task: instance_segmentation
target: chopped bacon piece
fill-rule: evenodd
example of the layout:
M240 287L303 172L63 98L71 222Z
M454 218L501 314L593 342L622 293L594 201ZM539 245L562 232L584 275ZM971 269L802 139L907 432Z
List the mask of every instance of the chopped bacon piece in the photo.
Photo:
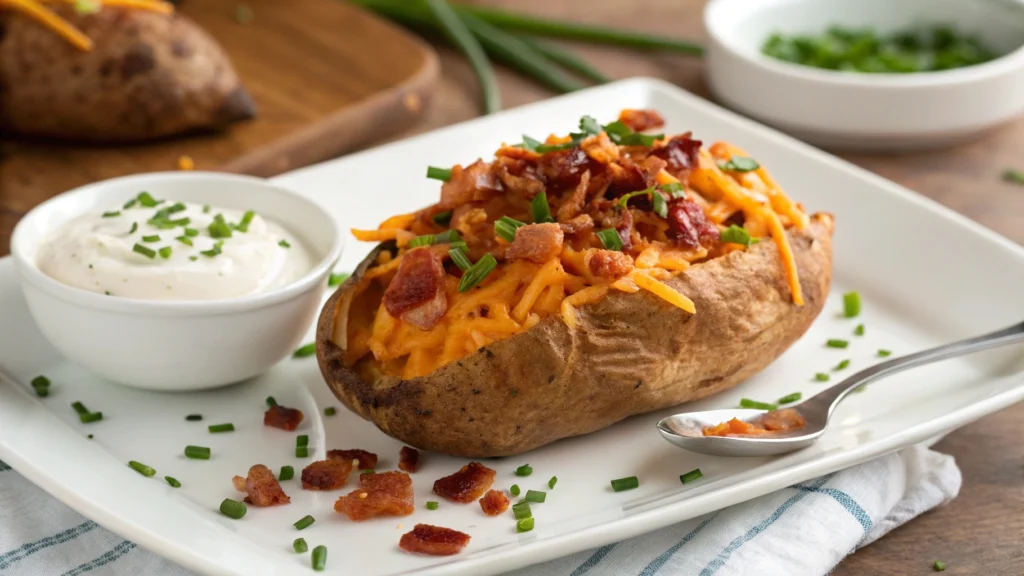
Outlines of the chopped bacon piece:
M564 236L580 238L587 235L594 229L594 222L592 217L587 214L582 214L570 220L559 224L563 232Z
M246 478L239 476L233 477L233 483L236 489L247 493L244 501L255 506L264 507L280 504L289 504L290 500L281 487L274 473L264 465L258 464L251 467Z
M561 253L564 236L559 224L551 223L525 225L518 228L513 242L506 252L506 259L525 259L542 264L556 257Z
M360 475L360 488L338 499L334 506L335 511L345 514L353 521L362 521L379 515L404 516L414 513L414 496L411 478L404 472L390 471L382 473L364 474Z
M619 159L620 155L618 146L611 141L606 132L600 132L599 134L585 138L580 145L581 149L592 159L596 162L607 165Z
M469 202L485 200L495 193L500 191L499 184L491 172L489 164L481 160L478 160L466 168L457 165L453 167L450 179L442 185L439 205L445 209L450 209Z
M412 473L416 472L419 466L419 462L420 454L418 450L404 445L400 452L400 456L398 466L401 470Z
M487 492L479 501L482 509L484 513L490 516L496 516L505 512L509 506L509 500L502 491L492 489Z
M664 146L654 149L650 154L665 160L668 164L669 170L679 178L679 173L690 170L697 165L697 160L702 141L691 139L691 133L686 133L672 138Z
M297 429L304 417L303 413L297 409L289 408L275 404L266 411L264 417L264 425L266 426L279 428L288 431L293 431Z
M340 450L336 449L327 451L327 459L337 459L346 460L350 462L358 461L357 467L363 470L376 468L378 460L378 456L365 450L357 449Z
M807 423L804 417L795 409L783 409L770 412L761 417L761 424L766 430L773 431L785 431L803 428Z
M588 170L582 175L571 196L569 196L557 210L557 221L562 222L567 221L575 217L581 210L586 200L586 196L590 181L590 171Z
M647 109L623 109L620 113L619 120L637 132L658 128L664 125L664 120L660 114L655 110Z
M656 156L648 156L643 160L644 169L647 174L647 183L648 187L655 185L657 182L657 176L667 165L666 161Z
M403 535L400 540L400 548L409 552L421 553L430 555L443 556L456 554L468 545L470 539L469 535L452 529L424 524L417 524L413 530Z
M472 462L462 467L457 473L435 481L433 488L434 493L451 501L462 503L470 503L480 497L492 484L496 475L496 471L485 466L478 462Z
M717 227L708 220L703 210L693 201L683 198L670 200L668 207L668 217L671 235L680 246L689 249L693 249L702 246L710 246L719 240L720 233Z
M518 159L498 156L493 165L493 170L508 192L514 192L530 200L539 193L544 190L544 186L537 175L534 165ZM534 162L540 156L533 152ZM524 150L519 147L515 150Z
M313 462L304 468L301 475L302 488L308 490L334 490L342 487L347 483L348 477L352 469L352 461L344 459L329 459Z
M538 165L538 172L548 185L550 194L552 189L561 190L573 187L578 183L582 175L586 171L590 161L587 155L578 146L565 150L549 152L542 155Z
M633 227L633 218L632 213L628 208L620 211L618 224L614 227L617 232L623 245L622 250L628 250L632 248L632 241L631 234Z
M444 292L444 270L440 255L426 247L413 249L405 254L394 278L389 285L383 297L383 303L387 311L393 316L424 330L431 329L447 310L447 299Z
M608 165L611 181L606 196L611 197L617 197L629 192L641 190L647 188L648 175L644 169L628 158L623 158L617 163Z
M628 274L633 270L634 266L633 259L628 255L618 251L599 249L590 249L588 255L589 259L588 266L593 275L605 278L616 279Z

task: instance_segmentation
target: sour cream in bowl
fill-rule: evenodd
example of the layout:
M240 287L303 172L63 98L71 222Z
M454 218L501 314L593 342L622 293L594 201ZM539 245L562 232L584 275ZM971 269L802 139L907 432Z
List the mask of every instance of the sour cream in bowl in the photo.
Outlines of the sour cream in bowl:
M62 355L102 376L125 385L158 390L196 390L239 382L264 372L299 346L316 314L331 271L341 254L343 238L333 219L310 200L258 178L205 172L172 172L125 177L92 184L55 197L30 211L13 230L11 249L29 309L41 331Z

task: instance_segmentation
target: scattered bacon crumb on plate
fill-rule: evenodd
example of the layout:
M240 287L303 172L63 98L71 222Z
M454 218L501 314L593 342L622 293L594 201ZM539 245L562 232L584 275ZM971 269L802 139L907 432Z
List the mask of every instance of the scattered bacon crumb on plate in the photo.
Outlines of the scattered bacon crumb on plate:
M478 462L471 462L455 473L434 482L433 490L436 494L451 501L462 503L470 503L479 498L492 484L497 473Z
M411 552L440 556L454 555L467 546L470 540L470 535L452 529L424 524L417 524L414 529L401 537L399 545L401 549Z
M248 493L244 501L255 506L262 507L290 503L290 498L283 490L273 472L263 464L257 464L250 468L246 477L234 476L232 480L235 488L240 491Z
M333 490L341 488L347 483L348 477L352 469L352 460L338 459L328 459L313 462L304 468L301 475L302 488L308 490Z
M360 449L339 450L328 450L327 455L328 459L342 459L350 462L358 460L357 468L361 469L375 469L378 462L378 457L376 454Z
M489 516L496 516L505 512L509 507L509 500L502 491L491 489L479 501L483 512Z
M414 496L411 478L406 472L391 471L382 473L364 474L360 475L360 488L338 499L334 506L335 511L345 514L353 521L362 521L379 515L406 516L414 512Z
M275 404L266 411L264 418L264 426L279 428L288 431L295 431L304 418L303 413L297 409L289 408Z
M404 445L400 452L398 467L402 470L413 474L418 469L420 454L418 450Z

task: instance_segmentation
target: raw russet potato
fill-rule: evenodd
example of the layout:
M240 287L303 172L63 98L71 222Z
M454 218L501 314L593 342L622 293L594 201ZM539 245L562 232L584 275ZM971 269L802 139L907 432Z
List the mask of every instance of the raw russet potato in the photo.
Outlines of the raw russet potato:
M150 11L109 7L94 14L80 15L70 6L49 6L93 40L95 45L91 51L80 50L50 29L21 14L0 9L0 133L100 142L121 143L151 140L197 130L220 130L235 122L253 117L256 111L252 98L242 85L226 54L206 32L178 12L167 15Z
M491 344L426 376L406 380L387 375L368 382L343 361L350 312L378 308L380 294L361 295L354 304L353 293L361 276L376 263L379 250L394 250L393 242L379 245L325 304L317 328L317 356L324 379L339 399L351 410L375 423L384 432L417 448L466 457L487 457L519 454L560 439L600 430L624 418L696 400L725 390L763 370L807 330L824 305L830 287L833 219L829 214L815 214L805 229L788 231L806 304L794 306L775 243L764 242L697 264L666 283L694 301L697 313L693 316L645 291L629 294L612 290L601 302L578 308L578 326L571 330L559 316L548 317L532 328Z

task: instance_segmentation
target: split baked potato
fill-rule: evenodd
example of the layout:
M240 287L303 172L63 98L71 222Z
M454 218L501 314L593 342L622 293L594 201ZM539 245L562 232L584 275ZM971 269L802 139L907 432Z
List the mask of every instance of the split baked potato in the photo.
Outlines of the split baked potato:
M764 369L804 333L821 310L830 287L832 218L829 214L805 215L801 206L790 201L767 172L739 150L722 142L706 149L688 134L668 138L640 133L662 123L656 112L625 110L618 121L602 127L586 116L578 133L499 149L493 162L452 167L442 188L439 204L388 219L376 230L353 230L360 240L382 241L324 305L317 327L317 356L324 379L344 405L399 440L423 449L470 458L519 454L562 438L594 432L630 416L702 398L729 388Z
M124 143L150 140L198 130L220 130L235 122L253 117L256 111L253 100L237 76L227 55L211 36L186 17L173 12L170 3L142 1L128 7L111 2L94 13L82 14L69 4L46 4L41 7L60 17L57 24L47 25L0 2L0 133L111 143Z

